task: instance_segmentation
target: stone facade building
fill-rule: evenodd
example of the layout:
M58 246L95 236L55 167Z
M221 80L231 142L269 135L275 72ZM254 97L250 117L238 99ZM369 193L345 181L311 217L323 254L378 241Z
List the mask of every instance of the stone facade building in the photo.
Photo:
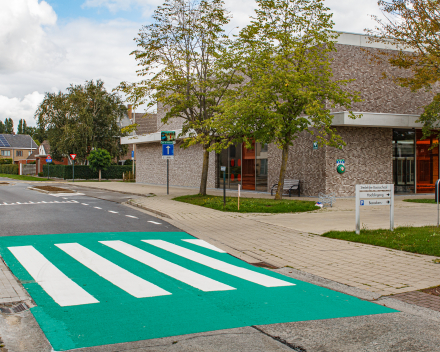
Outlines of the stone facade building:
M383 78L383 73L394 74L398 69L386 63L372 63L369 51L393 50L392 46L369 42L367 37L359 34L341 33L333 57L332 69L335 79L356 79L347 85L347 89L361 92L362 102L353 104L353 111L362 117L353 120L348 117L349 112L333 109L333 126L347 145L341 149L326 146L315 149L313 136L306 132L302 133L290 149L286 177L301 180L301 195L313 196L323 193L333 193L339 196L353 196L356 184L394 183L396 192L421 193L430 193L434 191L434 183L439 177L439 148L430 149L436 138L422 140L421 124L415 122L423 111L422 107L432 100L433 92L418 91L414 92L397 85L389 78ZM241 145L233 146L219 154L211 153L208 180L208 188L224 187L220 166L227 166L226 188L237 189L239 183L246 190L269 192L272 185L277 183L281 159L281 150L274 144L260 146L257 142L253 149L248 150ZM166 183L166 160L161 160L160 130L175 130L178 135L183 122L176 119L167 125L160 124L165 111L159 105L157 114L143 131L134 136L122 138L122 144L136 144L137 156L137 169L136 182L161 185ZM179 148L181 141L176 141L174 160L170 160L170 184L177 186L199 187L203 153L200 145L185 149ZM345 172L341 174L337 172L337 162L345 162Z

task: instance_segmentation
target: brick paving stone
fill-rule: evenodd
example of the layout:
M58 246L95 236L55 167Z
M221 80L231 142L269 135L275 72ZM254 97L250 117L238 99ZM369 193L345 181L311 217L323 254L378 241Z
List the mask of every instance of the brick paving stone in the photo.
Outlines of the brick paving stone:
M440 312L440 297L428 294L423 292L417 291L408 292L394 295L392 297L407 303L412 304L438 311Z

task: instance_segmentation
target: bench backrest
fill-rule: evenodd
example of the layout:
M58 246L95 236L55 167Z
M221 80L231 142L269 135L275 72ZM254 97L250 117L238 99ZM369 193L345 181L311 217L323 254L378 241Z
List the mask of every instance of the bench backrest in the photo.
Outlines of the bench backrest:
M285 179L284 182L284 187L282 188L286 188L286 187L290 188L291 186L295 186L299 185L300 180L290 179Z

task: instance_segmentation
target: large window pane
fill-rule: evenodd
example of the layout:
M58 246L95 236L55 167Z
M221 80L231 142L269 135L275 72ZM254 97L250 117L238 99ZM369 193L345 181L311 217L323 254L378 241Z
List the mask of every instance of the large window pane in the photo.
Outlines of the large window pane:
M393 129L393 176L395 187L395 192L398 193L405 192L414 193L415 189L415 166L414 162L415 152L415 130Z
M435 189L435 182L439 177L439 147L432 148L433 145L438 143L435 133L428 138L422 140L423 134L421 130L417 130L416 135L417 177L417 193L434 193Z

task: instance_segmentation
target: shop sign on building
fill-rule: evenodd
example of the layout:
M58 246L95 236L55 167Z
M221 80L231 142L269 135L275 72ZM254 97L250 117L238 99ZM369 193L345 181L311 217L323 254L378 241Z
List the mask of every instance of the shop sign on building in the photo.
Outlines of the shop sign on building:
M390 230L393 231L394 227L394 184L364 184L362 185L356 185L356 234L360 234L360 207L365 206L376 206L383 205L390 206Z

